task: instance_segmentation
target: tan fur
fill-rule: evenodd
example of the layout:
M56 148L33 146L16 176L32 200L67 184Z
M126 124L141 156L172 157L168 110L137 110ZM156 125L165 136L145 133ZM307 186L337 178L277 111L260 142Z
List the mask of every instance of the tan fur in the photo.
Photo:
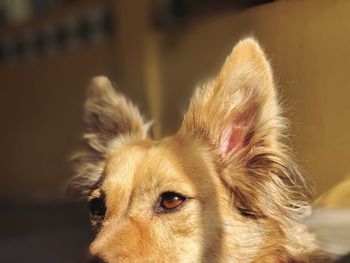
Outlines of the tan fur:
M246 39L236 45L217 77L203 87L197 89L179 132L173 136L156 141L146 138L147 128L136 108L121 95L116 93L107 79L103 77L94 78L90 87L85 107L86 147L76 156L77 168L71 189L89 198L103 195L107 207L105 218L99 223L98 232L90 247L91 253L110 263L119 262L317 262L326 261L317 250L313 237L297 219L310 200L312 194L308 183L299 172L282 141L286 121L280 116L280 107L278 103L271 68L263 52L255 40ZM168 191L180 193L189 198L180 209L169 213L155 213L155 207L161 194Z

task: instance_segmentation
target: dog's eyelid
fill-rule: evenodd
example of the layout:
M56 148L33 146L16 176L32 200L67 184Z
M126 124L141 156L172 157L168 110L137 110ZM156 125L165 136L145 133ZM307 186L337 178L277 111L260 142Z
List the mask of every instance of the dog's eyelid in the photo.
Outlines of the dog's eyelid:
M89 201L94 198L105 198L105 194L104 190L100 187L97 187L93 188L90 192L88 197L88 201Z
M184 189L180 190L176 190L170 189L169 190L165 190L160 192L159 197L167 193L172 193L180 195L186 198L187 199L194 199L196 198L195 194L191 193L190 190L185 189L184 191Z
M163 191L160 195L160 196L168 194L175 194L180 195L187 198L187 195L183 193L182 193L179 191L171 190L167 190L169 191Z
M238 211L242 216L247 217L253 219L258 219L259 217L259 215L253 211L249 210L250 209L241 208L237 208Z

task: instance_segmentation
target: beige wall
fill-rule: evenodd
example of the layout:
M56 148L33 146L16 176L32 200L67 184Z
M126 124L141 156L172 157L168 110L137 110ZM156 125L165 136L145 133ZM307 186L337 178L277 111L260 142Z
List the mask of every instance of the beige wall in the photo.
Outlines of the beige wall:
M91 47L86 47L77 52L70 52L63 55L53 55L47 58L34 60L11 66L5 66L0 69L1 90L0 109L1 126L0 133L2 151L0 151L1 164L0 171L1 178L0 195L3 199L7 198L24 200L50 200L59 196L65 183L69 177L68 159L73 150L77 148L80 137L82 105L88 81L94 75L103 73L111 76L115 73L111 71L113 61L110 59L111 45L102 43Z
M297 1L277 1L269 4L203 20L194 21L177 32L177 39L169 38L164 40L162 58L162 76L166 90L163 105L167 110L163 112L164 132L169 133L179 122L179 105L186 105L193 86L207 76L216 72L235 42L247 35L254 35L264 47L271 60L282 97L292 124L292 141L295 147L296 154L306 174L314 179L319 194L342 179L350 170L350 45L350 1L323 1L299 0ZM180 104L173 104L174 97L179 97ZM175 125L173 118L177 120Z

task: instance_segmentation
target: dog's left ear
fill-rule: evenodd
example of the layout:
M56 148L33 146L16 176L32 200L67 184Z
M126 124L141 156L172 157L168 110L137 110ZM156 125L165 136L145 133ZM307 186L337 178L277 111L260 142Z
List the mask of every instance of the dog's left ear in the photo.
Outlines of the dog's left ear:
M275 143L279 134L281 123L279 115L279 107L277 102L271 69L269 64L263 52L257 43L251 39L247 39L242 41L235 46L216 79L209 83L203 89L199 89L192 99L190 105L189 109L185 117L182 128L187 133L194 133L209 141L215 148L219 156L224 160L243 151L251 150L252 145L258 143L275 147ZM259 142L255 141L259 138Z
M84 130L83 137L85 144L83 150L77 153L73 158L76 164L75 175L71 181L69 189L70 193L85 196L98 181L102 174L104 163L112 144L116 146L113 142L126 140L135 139L141 139L146 137L149 125L145 124L137 108L121 94L115 91L110 81L104 76L92 78L89 86L85 103L84 112Z
M183 136L192 136L211 146L214 152L222 178L235 194L235 201L237 206L256 215L266 214L278 216L281 209L293 206L299 206L299 201L294 195L302 196L308 192L306 189L299 189L297 184L302 178L288 156L284 153L284 146L280 141L285 123L280 115L280 108L277 101L272 72L270 65L266 58L264 53L255 40L247 39L238 43L228 57L218 76L203 88L198 90L192 99L179 133ZM300 195L294 191L301 191ZM304 197L300 200L303 204Z

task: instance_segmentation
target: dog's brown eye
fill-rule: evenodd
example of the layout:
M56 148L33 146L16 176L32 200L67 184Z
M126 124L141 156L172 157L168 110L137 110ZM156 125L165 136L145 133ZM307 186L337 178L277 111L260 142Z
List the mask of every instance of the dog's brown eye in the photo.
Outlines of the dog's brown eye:
M160 198L159 205L156 210L156 212L168 212L179 207L183 204L186 199L187 198L182 195L174 192L166 192L162 194Z
M92 216L97 217L103 218L105 214L106 209L105 205L104 198L100 197L95 197L90 200L89 203L90 212Z

